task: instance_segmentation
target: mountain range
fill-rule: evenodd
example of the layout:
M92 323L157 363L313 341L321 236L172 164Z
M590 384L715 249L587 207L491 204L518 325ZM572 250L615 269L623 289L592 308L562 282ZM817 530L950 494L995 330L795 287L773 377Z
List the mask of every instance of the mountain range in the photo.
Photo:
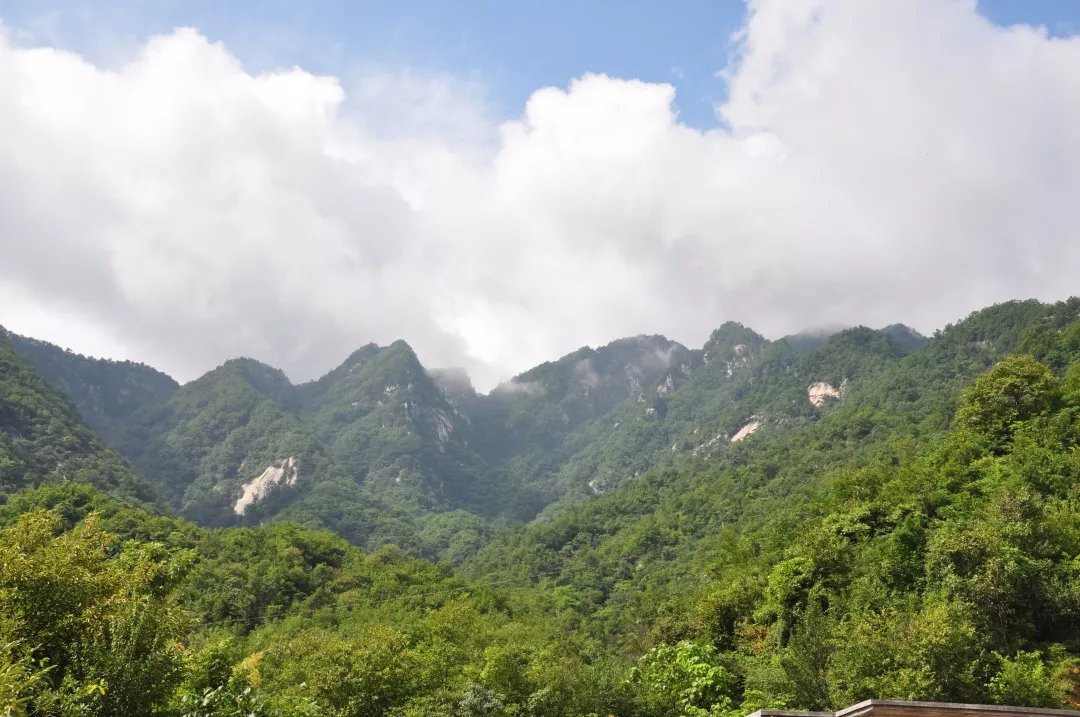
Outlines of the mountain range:
M529 521L601 493L651 468L702 462L755 434L777 433L818 418L866 376L918 349L927 339L901 324L874 331L863 327L791 336L772 342L738 323L725 323L697 350L659 336L637 336L578 351L532 368L484 394L475 391L463 370L426 370L406 341L364 346L320 379L294 386L282 371L249 358L234 358L184 386L152 367L132 362L90 358L41 341L4 331L2 339L49 384L53 403L61 391L110 456L121 455L177 514L207 526L254 524L276 517L332 530L367 548L390 541L424 551L417 538L431 521L477 527Z
M145 365L89 358L11 332L0 333L0 702L59 714L281 715L741 717L758 709L831 710L870 698L1079 708L1080 699L1080 298L1051 304L1019 300L988 307L925 337L901 325L815 329L773 341L738 323L724 323L696 350L658 336L639 336L577 351L524 372L487 393L476 392L462 371L425 369L407 343L362 347L324 377L295 386L281 371L247 358L233 359L184 385Z

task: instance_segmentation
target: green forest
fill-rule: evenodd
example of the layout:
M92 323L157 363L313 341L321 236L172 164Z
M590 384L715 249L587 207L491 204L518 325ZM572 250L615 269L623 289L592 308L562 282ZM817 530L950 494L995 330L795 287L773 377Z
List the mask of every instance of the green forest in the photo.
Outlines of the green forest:
M1023 300L988 307L925 338L901 325L768 340L740 324L723 324L700 350L654 336L624 339L543 364L482 395L458 372L425 369L407 343L364 347L317 381L294 386L280 370L238 358L183 386L148 366L86 357L0 331L0 715L91 715L405 717L740 717L757 709L830 710L870 698L1080 708L1080 298L1055 304Z

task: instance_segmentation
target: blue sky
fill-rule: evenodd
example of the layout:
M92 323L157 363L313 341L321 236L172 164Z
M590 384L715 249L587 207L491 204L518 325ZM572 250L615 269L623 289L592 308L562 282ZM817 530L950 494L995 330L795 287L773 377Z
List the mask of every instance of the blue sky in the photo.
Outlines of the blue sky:
M723 98L724 85L714 74L727 63L730 35L741 26L746 8L741 0L624 0L620 3L579 0L384 0L380 1L328 0L312 4L293 0L166 0L154 3L148 0L14 0L0 15L6 25L29 34L28 42L52 43L74 50L103 65L120 63L149 34L164 33L179 25L193 26L213 40L222 40L251 72L298 65L310 71L346 77L361 66L443 73L476 81L484 88L497 116L518 116L527 97L540 86L565 86L571 78L590 72L675 84L681 120L695 127L714 126L713 104ZM981 12L998 24L1028 23L1046 26L1052 35L1070 35L1080 26L1080 3L1075 0L979 0Z

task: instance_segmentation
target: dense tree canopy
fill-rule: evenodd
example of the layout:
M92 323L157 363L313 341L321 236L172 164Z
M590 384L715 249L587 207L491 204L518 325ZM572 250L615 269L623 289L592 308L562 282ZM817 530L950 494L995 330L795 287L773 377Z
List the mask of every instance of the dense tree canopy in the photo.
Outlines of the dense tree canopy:
M23 480L0 506L0 708L12 714L591 716L660 717L738 716L760 708L835 709L872 697L1080 708L1080 352L1076 301L1049 307L1030 302L994 307L942 332L913 353L888 332L851 329L809 349L758 340L742 326L726 325L664 398L664 417L651 399L616 401L559 440L579 441L580 450L546 480L545 491L565 480L563 498L526 526L449 505L425 518L380 493L387 512L366 518L332 495L364 487L347 475L313 488L271 521L245 527L207 528L139 503L107 481ZM33 393L9 390L6 407L53 398L20 363L16 374ZM575 470L611 478L597 490L573 490ZM288 523L290 514L325 528L336 507L341 535ZM611 418L630 424L632 441L606 427L603 441L589 437ZM729 438L753 416L763 427L743 441ZM300 435L304 425L281 400L279 416ZM833 387L818 403L808 400L807 386ZM569 389L558 401L588 403ZM253 381L231 382L241 397ZM182 426L204 420L195 409Z

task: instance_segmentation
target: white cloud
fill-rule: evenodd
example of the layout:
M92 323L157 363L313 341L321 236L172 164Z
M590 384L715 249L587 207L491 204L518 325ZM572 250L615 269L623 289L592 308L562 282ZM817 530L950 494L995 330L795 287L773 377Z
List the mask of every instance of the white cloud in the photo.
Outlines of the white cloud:
M153 40L117 70L103 70L72 54L0 43L0 299L0 324L78 347L112 347L188 379L234 354L254 355L302 380L327 370L360 344L406 338L430 366L465 364L481 386L577 347L640 333L663 333L693 346L729 318L774 335L814 325L907 322L926 331L994 301L1017 297L1062 298L1077 291L1080 245L1073 205L1080 183L1080 39L1050 39L1037 28L997 28L979 16L971 0L754 0L728 77L731 98L718 110L728 129L702 132L677 124L673 87L594 75L532 95L520 119L496 126L476 82L369 71L348 84L296 70L252 76L222 47L187 29Z

